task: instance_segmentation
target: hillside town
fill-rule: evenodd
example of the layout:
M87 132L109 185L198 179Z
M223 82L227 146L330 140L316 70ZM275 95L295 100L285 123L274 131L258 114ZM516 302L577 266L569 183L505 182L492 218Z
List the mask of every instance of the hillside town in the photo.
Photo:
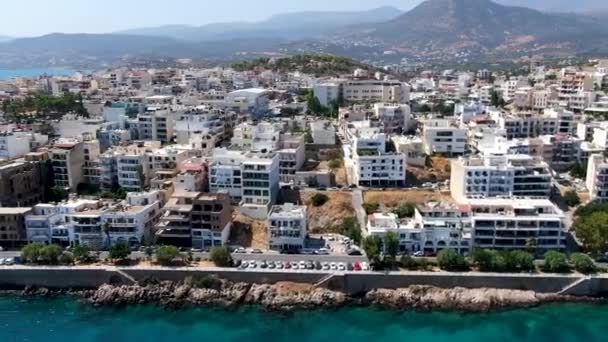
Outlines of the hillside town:
M80 246L102 254L123 245L137 257L159 246L170 246L203 259L215 248L228 249L241 268L319 269L360 271L379 266L387 256L433 260L447 250L466 258L478 251L524 251L542 260L550 252L571 253L582 251L603 263L608 237L591 230L606 217L584 216L577 208L600 211L608 196L608 60L591 60L583 65L555 69L532 61L527 73L483 70L422 71L407 78L386 68L358 68L342 73L309 74L261 66L197 68L184 63L181 67L157 68L124 67L64 76L41 76L0 81L0 240L2 263L13 264L25 245L55 245L70 251Z

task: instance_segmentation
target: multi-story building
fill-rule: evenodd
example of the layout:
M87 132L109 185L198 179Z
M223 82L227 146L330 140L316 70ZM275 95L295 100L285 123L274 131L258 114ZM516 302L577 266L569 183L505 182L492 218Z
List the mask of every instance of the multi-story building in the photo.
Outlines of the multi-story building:
M283 205L276 205L272 207L268 215L267 222L267 226L269 233L269 241L270 249L281 251L299 251L304 248L307 231L306 206L297 206L293 204L287 203Z
M305 161L305 139L303 134L298 134L286 133L280 136L280 149L278 150L279 158L279 163L280 181L286 183L293 182L296 172L300 171Z
M411 125L411 113L410 106L406 104L396 104L376 103L374 106L374 118L383 123L385 134L399 134L408 131Z
M246 157L245 152L229 150L221 148L216 148L213 152L209 165L209 189L211 193L215 193L223 191L227 192L233 200L240 200L242 196L242 163Z
M80 140L72 138L61 138L54 143L49 153L53 170L54 180L55 185L72 190L76 190L77 185L83 182L83 167L85 163L85 155L84 151L85 147L84 143Z
M279 189L279 155L275 152L266 153L260 152L251 152L246 154L246 158L242 161L242 194L241 201L239 205L241 212L253 218L262 219L266 218L271 207L277 200Z
M279 149L280 145L280 136L283 129L282 125L278 123L262 122L255 124L246 122L240 124L234 129L234 133L231 142L231 149L246 151L275 151Z
M99 157L100 175L100 184L103 189L111 189L119 186L129 191L141 191L149 184L152 177L153 177L154 153L160 149L160 141L139 141L131 145L115 147L108 150ZM157 165L161 167L165 157L161 155Z
M589 158L586 181L586 185L592 201L604 202L608 202L608 162L603 155L594 155Z
M227 110L236 112L249 114L253 118L259 118L269 113L269 101L268 97L269 93L268 90L251 88L252 89L244 89L235 91L227 94L224 100L225 104Z
M44 198L48 171L49 166L46 161L29 161L26 159L18 159L0 166L0 207L29 207L41 202Z
M423 134L422 138L424 143L425 151L428 155L439 154L445 154L449 156L460 155L465 154L467 147L467 137L468 131L466 127L460 127L450 120L436 119L423 122Z
M224 137L226 125L226 114L224 110L212 107L200 106L194 109L190 109L186 111L178 113L175 126L176 143L183 145L188 145L194 148L202 150L202 155L209 155L213 148L221 142Z
M31 212L31 208L16 208L0 207L0 246L7 248L8 247L14 248L19 247L27 243L27 234L25 224L25 216Z
M552 187L552 178L551 171L547 163L527 155L505 155L501 156L489 156L478 158L459 159L452 162L450 184L452 197L458 201L465 201L469 198L491 198L496 197L509 198L515 196L542 197L546 198L550 195Z
M567 229L565 223L565 215L557 206L547 199L518 198L502 199L495 198L485 199L473 199L468 201L472 213L473 243L474 247L489 249L526 249L531 245L535 246L537 254L541 254L549 250L564 250L566 246L566 237Z
M157 226L155 235L157 243L162 243L179 246L203 249L226 244L230 235L232 209L229 196L223 193L211 194L203 194L196 192L174 193L163 209L163 213Z
M8 160L18 158L30 152L30 137L27 133L23 132L14 132L11 131L7 132L0 132L0 160Z
M148 107L145 111L137 116L137 131L139 140L146 140L159 141L164 144L171 142L174 134L174 126L175 126L173 113L168 109L157 107Z
M378 102L393 103L407 103L410 99L410 88L408 84L398 81L386 80L388 81L372 80L349 80L344 82L342 86L343 98L348 101L353 102L370 102L374 103Z

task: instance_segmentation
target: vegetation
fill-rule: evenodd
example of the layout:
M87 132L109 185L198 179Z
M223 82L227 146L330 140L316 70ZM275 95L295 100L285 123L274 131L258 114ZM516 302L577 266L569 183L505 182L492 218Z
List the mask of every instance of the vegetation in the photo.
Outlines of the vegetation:
M314 207L320 207L322 206L329 201L329 197L327 195L320 193L318 193L313 196L312 195L311 201Z
M86 246L81 245L77 245L72 249L72 253L74 258L77 262L88 262L90 259L90 251L88 247Z
M584 254L580 253L575 253L570 256L570 262L576 271L584 274L588 274L595 273L597 269L592 259L588 256Z
M82 96L69 93L65 93L60 96L52 96L41 94L36 94L20 99L9 99L2 101L1 110L7 114L9 121L20 123L27 122L32 122L39 114L59 114L61 115L72 112L84 117L90 116L83 104Z
M587 171L587 167L584 165L580 165L582 164L578 163L573 166L572 167L569 172L570 176L580 179L585 179L586 177Z
M21 252L21 256L24 262L27 263L37 263L41 254L41 251L44 247L44 245L37 243L33 243L27 245L22 248Z
M496 91L492 91L491 94L491 105L497 108L503 108L506 104L506 103L501 95Z
M575 190L570 190L565 193L563 198L564 198L565 203L570 207L575 207L581 204L581 200L578 194Z
M73 265L75 260L73 254L69 252L64 252L60 254L58 258L58 262L63 265Z
M465 258L465 257L450 249L440 251L437 257L438 266L443 270L450 271L465 271L469 269L469 266Z
M331 170L334 171L340 168L343 164L343 160L339 159L333 159L329 161L328 165Z
M501 251L480 249L476 249L473 253L472 258L474 265L478 267L479 271L484 272L530 272L535 270L534 259L532 254L517 250L511 251Z
M549 273L565 273L570 271L570 268L566 254L554 251L550 251L545 254L545 263L543 267L543 271Z
M361 228L358 221L355 217L349 217L344 219L342 223L339 228L339 233L347 237L353 241L358 246L361 242L362 236L361 232Z
M577 209L577 213L584 213L584 215L579 215L574 224L573 229L577 237L583 244L585 250L596 256L603 255L608 252L608 211L602 208L606 205L598 205L592 204L593 208L589 208L588 206ZM600 210L602 211L594 211L594 208Z
M414 204L410 203L405 203L395 210L394 213L401 219L406 218L410 218L414 217L415 213L416 206Z
M357 62L349 58L330 55L312 54L303 54L289 57L275 59L265 58L260 58L255 60L236 63L231 66L236 70L241 71L252 70L260 68L284 73L298 71L308 74L319 76L332 76L342 74L348 74L353 73L355 69L363 69L376 71L371 66Z
M117 187L111 190L101 192L99 196L102 198L107 199L122 200L126 198L127 194L127 193L123 188Z
M109 258L112 260L118 260L116 261L124 260L130 256L131 252L129 245L125 243L118 243L111 247L109 253Z
M363 241L362 246L366 254L372 265L377 266L381 264L381 255L382 242L381 238L375 235L367 236Z
M61 247L54 245L44 245L37 243L25 245L21 251L21 257L25 263L41 264L46 265L55 265L59 263L66 264L73 264L73 256L70 260L67 255L62 257L62 251Z
M212 262L214 262L215 265L219 267L228 267L232 265L232 258L229 250L228 247L223 246L221 247L213 247L210 251L210 258Z
M98 196L100 191L99 186L97 185L86 183L79 183L77 187L77 191L78 195L85 196Z
M368 202L370 203L365 203L364 202L363 207L367 215L370 215L377 212L381 204L373 202Z
M390 263L393 264L396 262L396 257L399 251L400 243L399 236L394 232L388 232L384 240L384 245L386 249L386 254L390 259Z
M160 246L156 252L156 258L158 262L159 263L164 266L166 266L171 265L174 261L180 254L178 249L174 246Z
M58 186L54 186L49 189L49 190L47 194L47 199L51 202L60 202L67 199L69 195L69 193L63 188Z

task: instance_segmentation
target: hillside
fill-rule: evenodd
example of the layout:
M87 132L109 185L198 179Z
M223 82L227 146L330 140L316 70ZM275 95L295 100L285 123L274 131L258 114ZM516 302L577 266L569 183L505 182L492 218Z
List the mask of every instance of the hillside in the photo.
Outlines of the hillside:
M343 33L344 37L362 41L371 40L402 52L423 55L464 53L471 54L486 54L500 51L515 52L521 49L532 50L556 50L573 51L588 50L606 46L607 25L593 18L578 15L550 14L527 8L500 5L489 0L427 0L412 10L388 22L363 26L359 29Z
M235 70L240 71L259 69L276 71L281 72L290 72L299 71L308 74L320 76L329 76L343 74L351 74L356 69L375 70L371 66L355 61L349 58L330 55L320 55L306 54L280 58L262 58L251 61L247 61L236 63L232 65Z

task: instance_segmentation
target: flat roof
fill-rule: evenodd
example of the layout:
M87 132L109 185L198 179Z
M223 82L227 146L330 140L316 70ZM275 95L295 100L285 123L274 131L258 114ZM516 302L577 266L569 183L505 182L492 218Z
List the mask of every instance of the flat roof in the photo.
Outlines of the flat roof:
M32 210L32 207L14 208L0 207L0 215L10 215L25 214Z

